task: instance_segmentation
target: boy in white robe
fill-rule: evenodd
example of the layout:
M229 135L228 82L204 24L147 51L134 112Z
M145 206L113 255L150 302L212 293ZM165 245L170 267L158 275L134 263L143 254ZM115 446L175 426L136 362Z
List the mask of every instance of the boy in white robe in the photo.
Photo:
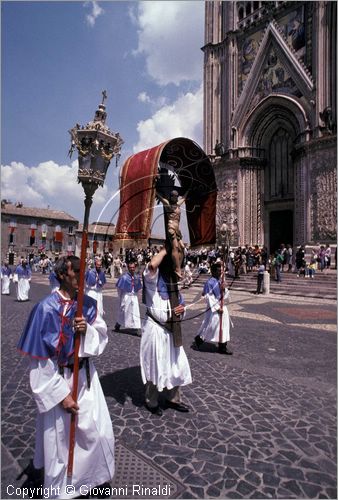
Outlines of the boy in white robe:
M10 281L12 277L11 274L12 274L8 262L4 262L3 266L1 268L1 291L2 295L9 295L10 293Z
M198 348L202 345L204 341L214 343L218 343L218 349L221 354L231 355L233 353L227 349L227 343L230 339L230 320L228 311L225 303L229 303L230 293L220 281L222 270L220 263L216 263L211 266L212 277L205 283L202 295L205 297L207 307L203 322L194 340L194 346ZM220 321L222 318L222 327L220 330ZM222 295L222 287L223 289L223 298Z
M172 334L165 326L172 313L181 318L184 314L185 308L182 301L172 312L167 287L161 271L161 265L172 266L172 259L167 259L162 263L167 254L166 248L162 248L159 253L153 256L143 273L144 279L143 297L147 310L146 318L143 324L140 351L141 374L143 382L146 386L145 401L146 407L151 413L161 416L163 412L159 405L159 393L165 391L166 406L181 412L189 412L188 406L182 403L180 397L180 387L192 382L190 367L183 346L175 348Z
M86 286L85 290L85 294L93 298L97 301L98 313L102 316L104 315L103 300L103 288L106 283L106 279L105 274L102 268L102 260L96 256L94 263L95 267L91 269L88 269L85 275L85 282Z
M14 272L14 276L13 280L17 285L17 300L22 302L29 300L29 294L31 277L32 275L30 267L28 264L26 259L22 259L22 263L17 266Z
M102 485L112 480L114 473L114 436L109 413L97 373L91 357L102 354L107 344L107 327L101 316L97 315L96 301L84 295L83 318L76 318L78 281L79 277L80 263L78 257L70 256L59 258L55 268L60 284L60 290L49 295L33 308L25 329L18 344L18 349L31 357L30 374L30 384L38 409L34 463L36 469L44 469L44 487L49 489L49 498L65 499L78 497L87 488ZM65 488L69 482L67 471L69 446L70 414L77 414L72 482L73 488ZM72 396L74 336L75 332L80 332L78 399L76 404Z
M137 335L141 336L141 324L140 311L138 297L138 293L142 288L141 278L135 272L136 266L134 261L130 261L128 264L128 271L118 279L116 286L118 290L119 302L118 318L114 328L115 332L119 332L121 328L135 330Z

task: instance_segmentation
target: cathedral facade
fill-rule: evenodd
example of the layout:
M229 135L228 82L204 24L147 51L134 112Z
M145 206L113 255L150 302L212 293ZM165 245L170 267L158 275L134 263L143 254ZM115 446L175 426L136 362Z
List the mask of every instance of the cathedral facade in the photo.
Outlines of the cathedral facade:
M207 1L206 5L204 59L204 150L212 158L218 188L217 211L217 228L225 222L229 228L231 245L266 245L271 253L282 243L294 246L303 245L310 247L319 244L336 244L336 197L337 187L336 164L336 88L337 1L308 2L286 1Z

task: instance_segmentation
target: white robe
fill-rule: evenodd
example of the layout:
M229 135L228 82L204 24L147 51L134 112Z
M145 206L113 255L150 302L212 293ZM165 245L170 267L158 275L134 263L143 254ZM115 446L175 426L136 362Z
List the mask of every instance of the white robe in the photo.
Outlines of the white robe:
M72 484L76 489L71 493L66 494L70 422L72 417L58 404L71 392L73 375L68 368L64 368L64 378L59 374L57 364L52 359L42 360L31 358L30 382L33 395L38 407L34 464L36 468L45 467L45 474L44 487L49 488L50 498L58 498L62 499L73 498L81 494L80 486L97 486L111 480L114 475L114 437L111 420L99 379L93 362L89 359L91 381L90 390L87 386L85 366L79 370L79 381L78 400L79 410L76 422L74 458ZM88 325L86 335L81 337L79 356L83 357L101 355L107 344L107 326L99 315L93 325Z
M164 388L171 389L178 386L183 386L192 382L190 367L186 354L183 347L174 347L172 333L161 326L149 317L146 317L143 323L140 351L140 356L141 372L143 383L150 381L156 386L160 393ZM154 273L150 272L147 267L144 272L146 305L152 315L162 324L166 322L171 311L170 301L162 299L157 289L158 270Z
M187 264L184 269L183 284L183 286L188 286L191 284L192 280L192 273L189 265Z
M208 342L216 343L220 342L220 314L217 312L220 308L220 302L212 292L205 295L205 299L207 304L207 309L201 326L197 334L199 336L204 340ZM224 295L224 299L222 319L222 337L221 342L223 343L230 340L230 320L228 310L224 303L229 302L230 294L229 290L225 288Z
M29 299L30 282L30 278L21 277L16 274L13 281L17 283L17 300L20 301L25 301Z
M228 268L228 275L232 277L235 277L235 269L233 261L231 257L228 258L228 264L227 262Z
M90 296L91 297L97 301L97 309L98 313L101 317L104 315L103 302L103 294L101 290L100 291L98 290L94 287L86 287L85 291L86 295Z
M141 324L140 311L137 293L133 292L126 292L118 288L118 292L120 303L117 322L124 328L129 329L141 329Z
M1 275L2 285L2 289L1 293L4 295L9 295L10 293L10 278L8 275L2 274Z

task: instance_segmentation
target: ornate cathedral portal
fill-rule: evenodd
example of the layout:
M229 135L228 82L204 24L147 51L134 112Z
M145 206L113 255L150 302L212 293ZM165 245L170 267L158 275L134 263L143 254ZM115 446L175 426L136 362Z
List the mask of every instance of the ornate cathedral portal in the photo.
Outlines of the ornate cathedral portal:
M204 150L212 157L218 189L217 210L217 227L225 221L230 229L232 245L266 245L271 253L282 244L315 246L319 243L336 244L336 2L228 2L212 1L206 3L204 62Z

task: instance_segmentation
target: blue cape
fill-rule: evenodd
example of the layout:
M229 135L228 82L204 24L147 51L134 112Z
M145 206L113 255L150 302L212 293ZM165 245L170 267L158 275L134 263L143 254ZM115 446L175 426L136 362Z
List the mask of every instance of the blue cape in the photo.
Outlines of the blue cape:
M101 269L98 273L95 269L86 270L85 279L87 286L92 287L96 286L97 289L101 289L106 282L105 274Z
M213 277L211 277L205 284L204 286L202 295L210 294L214 294L217 299L220 300L221 298L221 290L219 280Z
M128 293L132 292L132 278L131 273L127 272L119 278L116 284L116 287L123 291ZM142 290L142 283L139 275L138 274L134 274L134 292L137 293L141 288Z
M18 276L19 277L30 278L32 273L30 267L27 265L25 269L22 265L18 265L16 268L15 272Z
M11 269L9 267L3 266L1 268L1 273L5 276L10 276L11 274Z
M24 354L28 354L32 357L42 359L56 359L59 365L66 365L69 357L74 353L74 336L73 321L77 308L77 300L64 300L58 292L54 292L39 303L35 305L31 312L25 328L18 343L17 348ZM83 307L83 316L90 325L95 321L97 311L97 301L90 297L85 295ZM63 315L64 305L68 305L65 315Z

